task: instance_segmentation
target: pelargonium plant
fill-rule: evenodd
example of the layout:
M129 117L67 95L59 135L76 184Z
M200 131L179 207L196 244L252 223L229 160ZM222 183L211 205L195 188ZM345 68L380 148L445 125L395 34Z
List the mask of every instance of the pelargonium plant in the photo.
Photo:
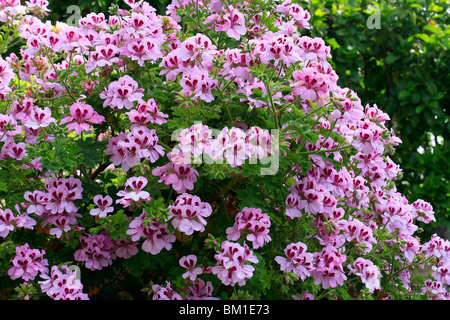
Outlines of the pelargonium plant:
M352 89L338 86L338 76L331 66L332 52L323 39L309 36L311 13L292 1L173 0L163 16L145 1L124 0L123 6L112 5L107 12L93 12L79 18L77 24L46 21L48 1L27 1L27 7L14 0L1 0L0 11L2 37L0 67L0 262L2 287L19 291L7 298L46 299L185 299L449 299L446 285L450 285L450 242L434 234L431 239L421 239L421 225L435 221L432 205L420 199L412 202L396 190L396 181L401 180L402 170L390 157L401 140L385 125L391 118L376 105L365 105Z

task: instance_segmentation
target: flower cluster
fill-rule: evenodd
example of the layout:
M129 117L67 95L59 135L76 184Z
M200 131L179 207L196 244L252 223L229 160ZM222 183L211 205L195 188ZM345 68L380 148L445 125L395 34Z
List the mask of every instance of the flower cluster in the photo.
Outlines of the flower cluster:
M201 232L205 230L205 226L207 222L205 218L209 217L212 213L212 209L209 203L201 201L200 197L184 193L176 198L174 203L169 208L169 214L168 218L174 228L190 236L195 231Z
M193 168L188 164L180 164L170 161L163 166L157 167L152 170L152 174L160 178L158 182L164 182L165 185L170 185L176 193L181 194L194 189L194 184L197 180L199 174L197 170ZM172 154L167 155L171 161Z
M40 273L48 273L48 260L43 258L46 250L32 249L30 248L28 243L23 244L22 246L18 246L14 249L16 254L11 260L12 267L8 270L8 274L13 280L19 278L23 279L25 281L34 280L36 276Z
M133 166L140 162L143 158L153 163L157 161L165 152L163 147L158 144L159 139L155 129L150 129L146 126L135 124L130 127L131 132L124 132L115 137L109 138L108 147L104 154L111 155L110 160L115 166L121 165L125 173Z
M64 118L60 121L60 125L68 123L67 128L69 130L74 130L79 136L82 131L89 131L91 127L90 124L100 124L105 121L105 118L93 110L92 106L88 105L83 102L77 102L70 106L70 116Z
M360 277L362 282L368 288L370 292L374 292L375 289L380 289L380 278L381 276L379 268L375 265L374 265L372 261L359 257L353 264L348 266L351 274L354 274Z
M183 300L182 296L180 294L173 290L173 289L170 282L166 281L166 286L164 286L156 284L152 286L152 290L154 293L152 297L152 300Z
M94 235L88 233L79 237L81 248L76 250L74 254L75 261L83 262L86 268L92 271L96 270L100 270L110 265L118 258L128 259L138 253L137 245L138 244L125 238L121 237L114 241L107 233L96 234Z
M240 237L242 233L246 234L246 240L252 242L253 248L257 249L264 246L267 243L271 241L271 237L268 235L270 230L269 229L271 225L270 218L267 214L263 214L261 209L257 208L251 208L245 207L237 214L235 218L235 222L233 226L226 229L227 239L231 241L237 241Z
M126 233L131 236L131 240L135 242L139 241L142 237L145 239L142 244L142 250L150 253L154 255L158 254L164 248L168 250L172 249L172 244L176 239L174 235L170 233L168 228L166 224L160 222L154 219L147 219L145 210L141 215L135 218L130 222L129 227Z
M87 269L94 270L100 270L112 264L113 260L117 258L114 252L115 245L113 241L108 236L104 234L94 235L89 234L87 235L82 235L79 239L82 247L74 252L74 256L75 260L80 262L84 262Z
M171 152L171 161L177 164L181 164L202 163L203 161L207 163L226 163L233 167L242 166L247 159L251 163L255 163L259 160L272 155L272 137L269 131L253 126L246 131L237 127L230 128L226 127L220 131L211 129L207 126L199 123L192 125L189 129L184 129L179 133L178 144Z
M104 99L103 107L119 108L120 109L125 108L129 110L133 108L134 106L133 102L140 100L143 96L143 89L138 88L138 83L134 79L127 75L125 75L117 80L110 83L107 89L100 94L100 97Z
M217 262L216 266L212 267L211 271L221 280L223 284L233 286L237 284L241 286L245 285L247 279L252 278L255 268L248 263L258 263L259 261L257 257L253 253L245 243L243 246L238 243L227 241L223 241L221 245L221 251L214 256Z
M212 296L213 287L211 282L209 281L205 283L203 280L199 279L192 283L187 289L187 293L184 297L173 289L171 283L167 280L165 286L154 284L148 294L153 293L152 300L218 300L218 298Z
M50 274L41 274L42 279L39 283L43 293L45 293L53 300L89 300L89 296L85 293L83 293L83 285L77 277L76 271L71 271L67 265L62 265L61 267L55 266L51 266Z
M33 229L36 224L35 220L29 216L29 213L22 213L18 210L18 206L15 206L19 214L15 216L11 209L6 209L4 210L0 209L0 237L6 238L10 232L16 228L20 228Z
M168 115L160 111L158 105L153 98L152 98L147 101L139 100L136 108L126 113L128 115L130 122L140 125L144 125L150 123L155 123L161 125L167 122Z
M292 272L299 276L303 280L311 275L311 271L314 269L313 264L313 254L307 252L307 246L303 243L299 242L289 244L284 250L286 257L278 256L274 260L279 264L282 271Z
M313 254L314 258L314 270L311 271L311 275L314 277L316 285L321 285L324 289L336 287L342 285L347 278L346 274L344 270L344 264L347 260L347 256L340 252L336 247L332 246L325 246L321 252L316 252Z
M67 178L60 178L52 177L46 181L45 186L46 191L36 190L32 192L29 191L25 192L24 197L29 203L22 204L27 208L27 213L36 215L41 220L41 226L44 227L48 225L52 226L49 232L59 238L61 237L63 233L72 230L77 224L82 215L78 213L78 208L75 204L75 201L82 198L83 187L80 179L71 177Z

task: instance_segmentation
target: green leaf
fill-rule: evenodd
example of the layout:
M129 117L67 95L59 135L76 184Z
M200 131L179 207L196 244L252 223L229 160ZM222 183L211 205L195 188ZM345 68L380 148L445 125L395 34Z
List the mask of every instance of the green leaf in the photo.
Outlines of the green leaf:
M8 190L8 186L4 181L0 181L0 191L7 192Z
M438 91L438 89L435 83L436 82L430 81L429 81L425 82L425 83L427 90L430 94L432 96L436 95Z
M426 42L427 44L430 40L430 36L428 36L428 35L424 33L419 33L421 34L417 34L416 37Z
M416 108L415 110L417 114L420 114L426 107L425 105L421 105L417 107Z
M388 64L392 64L398 60L401 57L393 53L389 53L385 60L386 63Z

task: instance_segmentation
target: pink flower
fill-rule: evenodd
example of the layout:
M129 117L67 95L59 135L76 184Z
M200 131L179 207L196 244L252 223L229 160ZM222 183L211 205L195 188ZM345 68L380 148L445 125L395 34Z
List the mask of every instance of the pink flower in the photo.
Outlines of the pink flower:
M104 45L98 45L95 47L95 51L91 52L90 60L86 62L85 66L86 68L86 72L89 73L98 68L101 68L106 66L108 67L114 64L116 64L121 60L116 56L119 52L119 48L115 45L111 43Z
M104 13L90 13L86 15L88 16L83 17L79 20L80 28L87 30L98 30L98 31L107 29L107 22Z
M165 152L163 147L158 144L159 139L155 129L150 129L142 125L131 125L131 132L127 133L122 133L117 136L110 139L108 145L107 150L104 152L108 155L111 155L110 160L114 165L122 165L123 170L126 172L143 158L144 158L153 163L157 161L159 157L164 155Z
M117 257L125 259L128 259L138 253L137 243L133 241L130 241L122 237L120 237L115 243L115 247L114 251Z
M287 196L287 197L285 201L286 207L285 215L292 219L293 219L297 217L299 218L303 216L302 212L299 206L299 205L301 198L297 195L292 193Z
M301 70L297 70L293 72L293 78L297 81L292 84L294 85L293 92L298 96L305 100L317 101L321 98L327 97L329 84L328 83L328 79L316 69L312 67L305 67Z
M346 256L339 252L335 247L331 246L325 246L321 252L314 253L314 263L315 269L310 273L315 279L314 285L322 285L323 289L333 288L342 285L347 278L343 270L343 264L346 260Z
M303 198L299 201L299 208L301 209L305 209L305 212L315 214L321 212L323 209L324 192L322 190L308 189L306 190L305 190L303 194Z
M243 247L240 244L227 241L223 241L221 245L221 251L214 256L217 262L216 266L212 267L212 273L218 276L223 284L233 286L237 284L241 286L245 285L247 279L252 278L255 268L248 263L258 263L259 261L257 257L253 255L253 253L245 243Z
M173 227L190 236L195 230L201 232L205 230L206 218L212 214L212 209L208 202L202 202L200 198L197 196L185 193L178 196L174 202L169 208L169 213L168 220L172 219L171 224L172 222Z
M303 29L309 29L310 27L309 21L311 17L310 13L306 10L299 6L297 3L291 4L291 0L287 0L282 4L284 5L288 4L286 13L287 17L292 19L295 23L298 26Z
M24 164L23 167L24 169L28 169L33 168L37 170L38 171L42 171L43 167L42 168L43 164L39 162L42 158L43 157L38 157L34 159L28 164Z
M110 106L112 108L116 107L120 109L124 107L129 110L133 108L133 102L142 99L143 95L144 89L138 88L138 83L132 78L128 75L124 75L117 80L110 83L107 89L104 90L100 95L101 98L105 100L102 107Z
M267 63L273 60L273 62L276 66L280 61L287 67L296 62L301 61L301 58L297 46L294 42L292 38L280 34L276 34L267 40L265 50L261 53L260 58L262 62Z
M26 150L26 144L22 142L17 143L13 142L6 144L4 144L0 153L0 160L1 158L5 159L9 157L10 158L20 161L29 154Z
M325 45L324 39L318 37L312 38L307 36L303 36L296 41L299 43L300 55L304 60L309 60L318 62L321 61L326 61L327 58L331 58L330 47Z
M369 120L373 122L379 123L383 125L384 125L385 121L390 120L390 118L388 114L383 112L382 109L381 111L375 103L372 108L368 105L366 105L365 110L366 115Z
M17 228L23 228L30 229L32 230L36 224L35 220L29 216L28 212L24 213L22 213L21 214L19 205L15 205L15 208L18 213L18 214L14 219L14 223Z
M102 218L107 216L107 214L113 212L114 208L110 206L113 202L112 198L109 196L96 195L93 199L94 203L98 206L98 208L94 208L90 210L90 214L94 216L98 216Z
M47 294L52 300L89 300L89 296L85 293L83 293L83 285L80 280L76 276L76 271L71 271L67 265L63 265L59 267L55 265L51 267L51 271L50 275L46 274L41 274L42 281L37 281L41 287L42 292Z
M146 178L141 176L142 177L132 177L127 180L125 184L125 190L122 190L117 193L117 195L123 198L116 200L116 203L120 203L126 207L133 203L143 201L147 202L151 200L150 194L146 191L141 190L147 185L148 181Z
M69 215L63 214L58 214L51 216L48 220L48 222L55 226L53 227L55 228L50 229L49 234L56 236L57 238L61 238L62 234L71 230L70 221L71 223L71 218Z
M208 154L216 161L221 161L224 159L232 168L237 167L242 165L249 156L250 151L246 142L247 138L246 133L242 129L235 127L229 128L225 127L218 135L214 141L212 141L210 146L207 150Z
M63 27L59 32L62 42L61 49L63 50L70 51L74 49L75 48L82 47L88 44L88 42L79 28L74 26L63 26Z
M240 98L240 101L248 101L250 108L266 108L267 104L265 101L261 100L256 97L252 97L259 89L263 94L267 94L267 90L263 82L255 77L250 80L248 80L240 86L242 87L235 92L240 93L244 93L245 98ZM281 97L281 92L275 92L272 98L277 99ZM274 103L277 104L277 102L275 99Z
M185 66L189 64L189 60L185 61L178 57L179 50L173 50L163 57L159 66L163 68L158 75L165 75L166 81L175 81L178 74L183 73Z
M395 233L397 228L412 235L416 231L418 226L413 223L415 217L414 212L411 205L408 204L406 199L401 195L397 193L391 193L387 198L385 202L379 205L377 209L381 211L382 222L391 233Z
M126 113L132 123L135 123L141 125L148 123L155 123L160 125L168 121L164 118L168 118L168 115L163 113L159 110L159 103L158 105L152 97L146 102L142 100L138 101L137 110L132 110Z
M146 61L156 61L163 57L163 55L160 49L159 45L150 39L138 39L128 43L122 50L122 54L131 58L131 60L137 61L138 64L142 67Z
M209 281L205 283L202 279L197 279L196 281L192 283L190 287L188 287L188 294L185 296L185 300L219 300L219 298L214 297L210 296L212 295L213 287L211 282Z
M211 40L206 36L200 33L196 35L191 37L182 42L179 49L177 49L178 56L182 61L193 60L202 60L208 62L212 62L214 54L216 53L216 46L212 44Z
M70 122L66 127L70 130L74 130L79 136L82 131L90 131L90 124L100 124L105 121L105 118L93 110L92 106L88 105L83 102L77 102L70 106L70 112L71 116L66 117L61 120L60 124L64 124Z
M301 242L292 243L287 246L284 251L287 258L279 256L275 257L275 260L280 266L281 271L285 271L292 272L298 275L303 281L311 275L310 271L314 270L313 261L313 254L306 252L307 248L305 244Z
M232 6L227 7L229 8L224 8L221 15L217 14L213 14L208 17L204 22L206 24L212 24L216 31L224 31L229 37L234 39L239 40L241 36L246 34L245 18L244 15Z
M15 120L13 116L2 114L0 114L0 135L1 133L0 141L6 143L13 142L14 136L21 134L22 130L22 127L18 125L16 120Z
M424 285L421 290L420 293L427 296L429 301L430 300L448 300L449 295L446 289L442 283L438 281L434 281L431 279L426 279Z
M123 27L125 32L133 36L133 38L139 38L146 35L148 33L150 26L150 20L148 16L142 13L134 12L132 12L130 16L126 18L126 20L124 23Z
M272 137L269 131L256 126L254 126L249 128L246 132L246 145L248 150L249 158L252 160L259 159L263 159L264 157L272 155L274 151L273 151L271 147L272 141Z
M443 239L436 234L433 234L428 242L423 243L421 247L421 251L426 258L431 257L435 257L440 259L444 263L450 262L450 241Z
M167 185L171 185L174 190L179 194L183 194L188 190L194 190L194 184L197 180L198 174L197 170L188 165L180 164L174 164L173 162L169 162L163 166L154 168L152 171L152 174L160 177L159 182L163 182Z
M23 98L22 102L20 103L16 100L14 100L11 107L8 111L8 114L12 116L12 118L16 119L17 120L26 121L29 117L31 113L31 111L35 108L34 104L34 100L31 98ZM4 120L0 120L1 121L5 121L5 118L2 119Z
M2 58L0 58L0 84L5 85L3 86L8 86L10 82L15 76L13 69L11 67L10 63L6 61Z
M200 267L195 267L195 266L197 262L197 257L194 255L190 255L186 256L183 256L179 261L180 266L188 270L188 271L183 274L182 277L185 278L189 277L191 281L195 281L198 275L202 274L203 272L202 268Z
M36 129L49 126L51 123L55 123L56 122L55 118L52 117L51 111L47 106L43 109L38 107L35 107L31 112L29 118L25 121L23 121L25 126L30 127L28 128Z
M131 236L131 241L137 241L142 238L146 238L142 244L142 249L146 252L148 252L154 255L158 254L162 249L170 250L172 247L172 243L176 241L175 235L169 232L167 225L157 221L154 219L148 219L144 211L139 217L137 217L130 222L129 227L126 233Z
M298 295L294 295L291 297L295 300L315 300L315 299L314 295L308 292L308 290L304 292L303 292L301 296L301 297L296 296Z
M48 201L45 207L46 210L49 210L52 214L61 213L65 211L69 212L73 211L73 206L71 202L67 200L69 192L68 188L62 184L55 186L51 186L48 193Z
M371 122L368 120L364 120L363 122L359 122L355 131L354 130L354 135L355 139L352 144L357 150L362 152L366 154L376 151L377 153L382 154L384 150L384 146L381 141L381 137L383 130L375 123Z
M261 209L257 208L250 208L246 207L235 216L235 222L233 226L226 229L227 239L231 241L236 241L241 237L241 232L246 234L246 239L252 242L254 250L263 246L267 243L271 241L271 237L268 235L269 231L269 228L271 224L269 216L267 214L263 214Z
M32 204L27 205L27 212L30 213L34 213L38 216L42 215L45 211L45 206L47 203L48 199L48 195L44 192L37 190L36 190L32 192L26 191L24 195L24 198Z
M364 223L357 219L347 220L341 219L339 223L340 228L343 232L342 236L349 242L356 241L355 245L359 251L365 254L369 253L372 249L372 245L376 244L376 240L373 236L372 229L364 224Z
M88 235L83 235L79 238L82 248L76 250L74 254L75 261L85 262L85 267L92 271L96 270L100 270L107 266L112 265L114 259L116 259L116 256L113 251L115 245L113 241L105 234L100 234L96 235L86 234Z
M230 5L228 9L224 9L224 13L223 18L225 22L221 30L226 32L229 37L239 40L241 36L246 34L245 18L244 15L232 6Z
M29 212L34 212L43 220L40 226L44 227L49 224L55 227L50 230L50 234L54 235L59 238L61 237L63 232L67 232L71 229L71 225L75 225L77 222L77 217L81 217L81 214L77 213L78 208L75 205L74 200L81 199L83 190L80 180L72 177L66 178L59 178L53 177L45 182L47 193L41 193L36 191L32 193L25 193L25 198L33 203Z
M410 263L412 263L415 257L420 251L420 243L418 238L411 235L403 232L399 232L400 241L404 244L400 246L400 250L404 255L406 260Z
M197 158L201 157L204 152L208 152L208 148L211 144L212 138L212 130L207 126L200 123L196 123L189 128L184 129L179 133L178 144L177 149L181 151L185 161L181 164L188 164L191 160L191 156ZM170 159L177 164L181 163L172 158ZM176 155L172 152L171 154Z
M448 263L437 266L432 266L432 270L433 270L432 276L435 280L447 285L450 285L450 263L446 262Z
M196 68L188 74L186 74L181 78L180 83L182 90L179 92L182 94L191 95L193 99L198 97L206 102L210 102L214 100L214 97L211 91L217 86L218 80L210 77L208 71L201 69Z
M436 220L434 216L434 213L433 208L431 204L421 199L419 199L412 203L415 213L417 216L417 220L425 223L429 223Z
M166 281L166 285L165 287L161 285L155 284L152 287L154 294L152 297L152 300L183 300L182 296L172 289L170 281Z
M381 274L379 268L375 265L374 265L372 261L359 257L353 264L348 266L350 270L350 274L354 274L360 277L361 280L369 290L372 294L376 289L380 289L380 280Z
M48 263L47 259L44 259L45 250L32 249L31 250L27 242L21 246L17 246L15 249L16 255L9 261L14 265L8 270L8 274L12 280L19 278L21 278L25 281L34 280L38 273L47 273L48 267L47 269Z
M0 237L1 237L5 238L9 233L10 232L14 230L15 226L14 222L16 218L11 210L12 209L6 209L4 210L0 209Z

